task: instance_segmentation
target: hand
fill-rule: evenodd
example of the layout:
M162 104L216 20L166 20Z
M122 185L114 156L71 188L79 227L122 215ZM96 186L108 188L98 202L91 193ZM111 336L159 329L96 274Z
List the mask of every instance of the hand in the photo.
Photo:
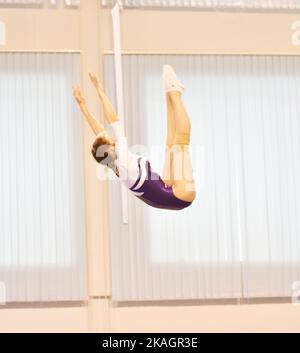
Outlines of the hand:
M89 73L89 76L92 82L96 89L97 89L98 93L100 93L104 92L102 84L100 83L95 74Z
M73 94L77 102L80 106L83 105L85 105L85 99L83 97L79 86L74 86L73 89Z

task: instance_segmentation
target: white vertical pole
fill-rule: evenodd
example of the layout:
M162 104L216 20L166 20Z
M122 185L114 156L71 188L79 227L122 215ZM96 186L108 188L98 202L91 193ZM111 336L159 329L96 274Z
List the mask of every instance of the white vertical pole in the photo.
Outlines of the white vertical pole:
M120 20L120 12L123 8L121 0L117 0L116 4L111 12L112 16L113 31L114 51L115 74L116 84L117 109L117 113L122 123L124 124L124 107L123 84L122 62L121 43ZM121 191L122 213L122 217L123 223L128 224L128 191L125 186L121 184Z

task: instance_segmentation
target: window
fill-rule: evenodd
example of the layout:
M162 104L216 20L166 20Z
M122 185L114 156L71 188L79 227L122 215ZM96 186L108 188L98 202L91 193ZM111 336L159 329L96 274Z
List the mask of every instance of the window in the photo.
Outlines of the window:
M129 225L122 224L119 184L111 181L111 203L114 207L112 225L112 252L113 300L142 300L277 297L292 296L293 285L300 277L299 207L300 193L300 100L300 58L291 56L241 56L161 55L123 55L126 128L130 144L141 144L146 146L147 156L158 171L162 170L164 146L166 131L166 111L161 76L162 65L167 62L174 66L186 87L184 99L192 124L191 149L198 194L194 204L184 211L174 212L153 209L129 195ZM106 55L107 90L111 98L115 99L113 55Z
M85 235L84 212L81 120L72 99L72 85L80 80L80 58L78 54L23 54L0 53L0 158L1 162L0 181L0 222L1 226L0 239L0 281L5 284L8 302L81 300L86 298L85 273L85 252L84 239Z
M158 0L124 0L122 2L124 7L129 8L153 8L166 9L170 8L191 9L189 10L198 9L224 9L222 10L231 9L229 10L235 9L252 10L250 9L261 10L289 10L291 11L300 9L300 5L298 0L226 0L213 0L215 1L207 0ZM114 6L115 1L109 0L102 0L102 6L106 7L110 6Z

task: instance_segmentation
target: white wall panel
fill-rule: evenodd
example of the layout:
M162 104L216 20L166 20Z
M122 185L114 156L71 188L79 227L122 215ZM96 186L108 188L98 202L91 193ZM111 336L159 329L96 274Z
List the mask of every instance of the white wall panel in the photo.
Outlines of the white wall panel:
M0 217L1 221L0 244L0 280L7 284L7 301L39 301L80 300L86 298L85 271L85 240L82 154L82 138L81 121L72 96L72 85L80 80L80 57L76 54L22 54L2 53L0 57L0 159L2 163L0 175Z

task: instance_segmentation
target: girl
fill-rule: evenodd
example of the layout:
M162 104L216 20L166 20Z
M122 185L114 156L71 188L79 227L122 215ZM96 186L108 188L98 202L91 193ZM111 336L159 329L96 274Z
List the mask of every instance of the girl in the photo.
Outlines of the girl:
M93 145L92 153L97 162L111 168L114 172L136 197L153 207L171 210L180 210L190 206L195 198L195 190L189 150L190 134L191 125L181 97L185 88L178 79L174 70L170 65L163 65L163 78L165 90L167 107L167 124L168 128L167 135L164 169L162 178L153 170L149 161L145 158L129 151L123 127L111 103L105 93L101 84L94 75L90 74L90 78L96 89L103 106L105 118L114 132L115 138L109 136L104 127L89 111L78 87L74 87L74 96L82 112L96 135L96 139Z

